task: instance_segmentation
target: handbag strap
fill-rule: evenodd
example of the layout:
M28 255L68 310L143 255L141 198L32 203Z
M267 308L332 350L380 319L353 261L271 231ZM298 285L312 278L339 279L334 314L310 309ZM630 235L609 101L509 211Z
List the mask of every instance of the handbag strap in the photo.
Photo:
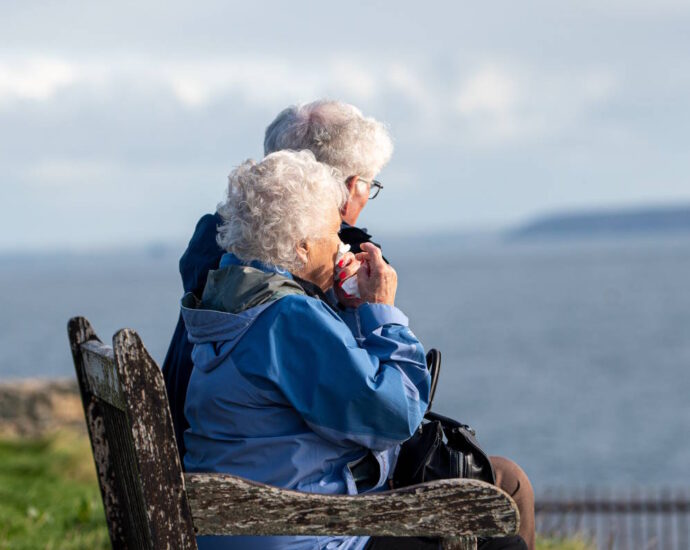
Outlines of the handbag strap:
M429 400L427 408L427 413L430 411L438 383L441 366L441 352L435 348L429 350L426 356L427 369L429 370L431 377Z

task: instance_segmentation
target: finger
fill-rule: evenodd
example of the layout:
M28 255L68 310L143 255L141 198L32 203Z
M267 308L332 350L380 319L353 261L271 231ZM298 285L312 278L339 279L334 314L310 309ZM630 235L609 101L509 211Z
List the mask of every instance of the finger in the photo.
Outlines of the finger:
M355 261L355 262L351 263L342 269L338 270L336 277L339 280L344 280L354 275L358 272L359 268L359 263Z
M366 252L360 252L356 254L355 253L355 257L359 262L363 262L368 260L369 256L370 255Z
M361 249L366 252L370 255L372 259L376 259L382 261L382 254L380 249L375 245L369 242L365 242L360 245Z
M355 256L352 252L348 252L343 255L343 257L337 262L337 267L341 269L352 263L352 262L356 260Z
M366 250L369 254L369 258L368 261L370 265L370 271L379 272L385 268L386 264L383 259L382 254L379 248L374 245L370 243L362 243L363 249L366 245Z
M371 269L370 264L369 262L365 260L366 261L362 261L357 272L358 277L360 277L363 279L368 279L371 275Z

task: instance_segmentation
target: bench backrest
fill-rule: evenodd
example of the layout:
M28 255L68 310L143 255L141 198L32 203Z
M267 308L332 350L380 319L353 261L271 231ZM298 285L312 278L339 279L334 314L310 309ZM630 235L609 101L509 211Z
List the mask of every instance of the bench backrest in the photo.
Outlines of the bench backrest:
M68 331L109 530L113 548L153 549L170 548L185 550L197 548L191 514L185 491L184 480L176 446L172 422L162 376L159 368L147 352L135 331L124 329L114 335L112 349L101 342L86 319L77 316L68 322Z

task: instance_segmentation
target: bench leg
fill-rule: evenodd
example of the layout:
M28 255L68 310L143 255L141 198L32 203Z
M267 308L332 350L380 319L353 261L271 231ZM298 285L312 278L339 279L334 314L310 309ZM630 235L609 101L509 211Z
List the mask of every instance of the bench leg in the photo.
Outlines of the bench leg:
M446 538L442 539L442 546L443 550L477 550L477 541L476 537L454 537L452 538Z

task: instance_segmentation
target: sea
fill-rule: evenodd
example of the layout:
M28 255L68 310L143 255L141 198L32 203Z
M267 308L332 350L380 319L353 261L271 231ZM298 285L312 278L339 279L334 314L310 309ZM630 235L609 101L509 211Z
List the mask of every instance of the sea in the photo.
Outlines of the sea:
M632 486L690 485L690 237L628 237L621 239L514 241L495 236L442 235L410 238L395 236L381 238L385 255L398 272L397 306L410 318L410 326L426 347L440 349L443 360L434 409L474 426L480 442L490 454L510 457L524 468L537 490L552 486L569 487L606 486L614 489ZM108 342L117 328L136 328L154 358L161 363L177 320L182 289L176 265L185 245L123 250L0 255L0 381L27 377L58 378L74 377L66 330L67 319L78 314L87 317L103 340Z

